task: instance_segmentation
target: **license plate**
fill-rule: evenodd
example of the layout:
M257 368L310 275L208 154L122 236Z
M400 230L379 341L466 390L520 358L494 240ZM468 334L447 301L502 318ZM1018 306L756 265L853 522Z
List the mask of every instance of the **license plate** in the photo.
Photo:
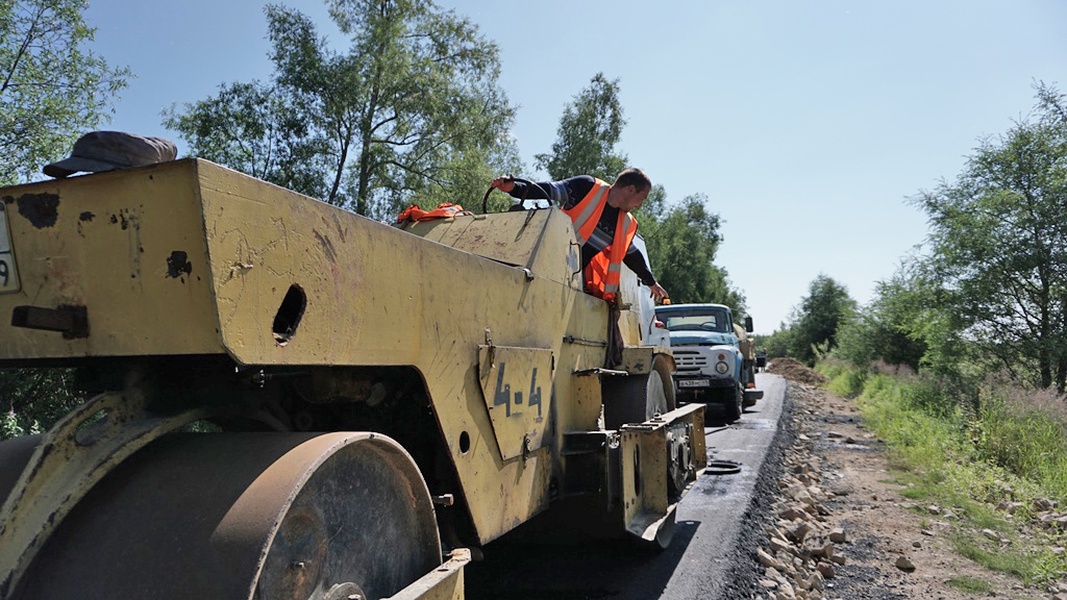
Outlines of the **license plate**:
M20 291L20 284L17 274L6 210L6 204L0 200L0 293L8 293Z
M679 379L677 382L678 387L683 388L687 388L710 387L710 379Z

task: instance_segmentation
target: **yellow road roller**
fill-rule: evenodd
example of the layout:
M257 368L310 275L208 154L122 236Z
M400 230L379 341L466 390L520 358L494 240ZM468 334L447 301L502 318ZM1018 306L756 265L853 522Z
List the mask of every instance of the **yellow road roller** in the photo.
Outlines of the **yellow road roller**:
M631 538L650 547L669 544L676 504L706 466L703 405L676 407L671 375L675 364L668 348L643 343L652 328L645 289L627 272L617 309L584 292L577 244L570 219L556 208L452 216L394 226L377 222L203 160L192 158L0 189L0 367L73 367L87 400L45 433L0 442L0 598L462 599L464 564L512 530ZM620 332L624 347L620 364L605 363L612 330Z

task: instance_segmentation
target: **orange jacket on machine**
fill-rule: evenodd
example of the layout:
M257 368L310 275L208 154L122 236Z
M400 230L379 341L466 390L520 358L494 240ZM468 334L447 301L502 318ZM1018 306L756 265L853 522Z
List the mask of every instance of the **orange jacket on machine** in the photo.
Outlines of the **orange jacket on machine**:
M468 211L464 210L461 205L450 203L442 203L435 209L428 211L422 209L415 205L410 206L398 215L397 222L402 223L406 221L421 221L442 218L447 218L473 214Z
M620 210L611 245L595 256L585 270L585 282L586 292L610 302L614 300L618 292L623 260L637 232L637 221L631 214ZM610 184L595 178L595 184L580 202L571 208L563 210L572 220L579 243L583 245L589 240L599 220L607 201Z

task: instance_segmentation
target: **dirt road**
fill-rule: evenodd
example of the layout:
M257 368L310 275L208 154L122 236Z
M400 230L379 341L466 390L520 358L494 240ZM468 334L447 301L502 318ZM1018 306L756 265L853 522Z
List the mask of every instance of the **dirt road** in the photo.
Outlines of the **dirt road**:
M942 600L964 600L978 597L1012 599L1059 598L1046 590L1025 589L1016 579L986 570L952 550L951 537L959 524L950 510L911 501L900 494L902 487L893 481L884 443L864 427L855 403L832 395L817 386L822 376L791 360L772 364L770 370L789 378L789 396L793 405L795 434L793 444L786 449L778 497L775 501L765 539L756 558L762 561L760 598L871 600L921 599ZM985 582L991 590L978 593L961 591L960 585ZM829 546L830 557L818 555Z

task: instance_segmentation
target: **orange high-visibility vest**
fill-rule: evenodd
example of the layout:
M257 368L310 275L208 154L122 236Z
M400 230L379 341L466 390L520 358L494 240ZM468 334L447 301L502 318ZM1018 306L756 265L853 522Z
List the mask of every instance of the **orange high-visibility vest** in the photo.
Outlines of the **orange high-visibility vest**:
M585 270L585 282L586 292L610 302L616 297L620 283L622 262L637 232L637 220L631 215L620 210L612 243L592 259ZM564 211L572 220L579 243L584 245L590 238L601 216L606 203L610 185L599 179L595 179L594 185L582 200L573 207Z

